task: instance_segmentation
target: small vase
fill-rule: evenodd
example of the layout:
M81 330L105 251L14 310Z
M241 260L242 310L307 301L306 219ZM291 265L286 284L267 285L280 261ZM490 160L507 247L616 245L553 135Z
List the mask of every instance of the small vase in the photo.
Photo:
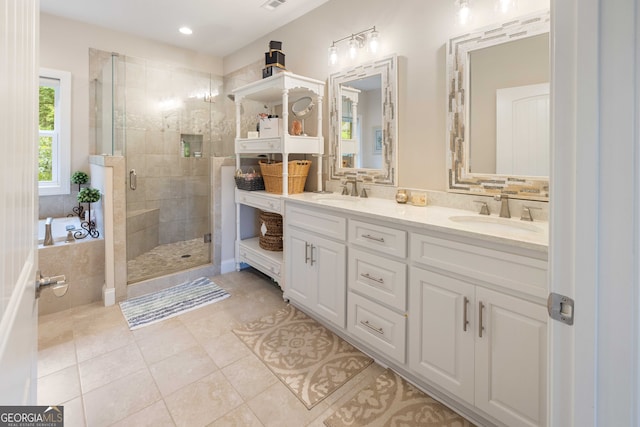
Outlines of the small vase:
M397 203L404 204L408 201L408 195L406 191L407 190L399 189L396 194L396 199Z

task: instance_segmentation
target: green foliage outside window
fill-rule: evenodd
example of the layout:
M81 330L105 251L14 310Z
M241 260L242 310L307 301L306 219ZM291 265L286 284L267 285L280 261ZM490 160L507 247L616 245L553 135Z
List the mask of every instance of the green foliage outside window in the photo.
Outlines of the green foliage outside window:
M55 89L50 87L40 86L39 91L39 130L54 130L55 112ZM38 169L39 173L38 177L39 181L52 181L52 146L53 138L50 136L40 136L39 142Z

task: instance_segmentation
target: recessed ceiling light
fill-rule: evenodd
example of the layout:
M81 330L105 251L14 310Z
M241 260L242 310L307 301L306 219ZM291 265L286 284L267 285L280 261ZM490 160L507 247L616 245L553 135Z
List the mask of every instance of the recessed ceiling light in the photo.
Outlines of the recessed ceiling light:
M182 34L187 35L191 35L193 32L191 28L184 26L186 27L183 27L179 28L179 32Z

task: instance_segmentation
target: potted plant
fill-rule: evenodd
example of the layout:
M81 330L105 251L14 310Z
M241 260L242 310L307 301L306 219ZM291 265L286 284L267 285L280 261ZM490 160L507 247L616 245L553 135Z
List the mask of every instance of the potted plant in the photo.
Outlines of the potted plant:
M77 196L77 200L81 203L94 203L100 200L101 196L99 190L93 188L87 187L80 190Z
M81 185L89 182L89 175L81 171L77 171L72 174L71 178L71 182L78 185L78 191L82 190L81 189ZM75 215L81 218L84 216L84 209L80 202L77 207L72 208ZM73 214L68 215L73 217Z
M86 234L78 233L74 236L76 239L85 237L90 234L93 238L98 237L99 233L96 228L95 221L92 221L91 216L91 203L94 203L100 200L101 196L100 191L97 189L87 187L81 189L77 195L77 199L79 203L88 203L88 206L85 212L85 221L81 225L87 232Z
M71 182L78 185L85 184L89 181L89 176L85 172L79 171L77 171L72 174L71 178Z

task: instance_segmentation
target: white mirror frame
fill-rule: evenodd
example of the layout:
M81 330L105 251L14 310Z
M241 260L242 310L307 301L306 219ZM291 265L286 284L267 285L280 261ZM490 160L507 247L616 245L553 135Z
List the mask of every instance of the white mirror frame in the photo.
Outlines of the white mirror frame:
M469 173L469 142L467 124L469 109L466 97L469 92L469 75L468 58L471 51L544 33L548 33L550 28L550 13L549 10L514 19L502 24L483 28L449 40L447 44L447 152L448 190L453 192L482 195L507 194L511 197L517 198L549 201L549 178L475 173Z
M368 182L375 184L396 185L397 181L397 61L396 54L387 57L369 62L350 69L340 71L329 76L329 95L330 103L329 107L330 129L330 179L339 179L356 173ZM342 100L340 90L341 85L357 79L365 78L374 75L381 75L382 105L382 128L383 132L382 151L382 169L354 168L342 168L340 146L341 124L340 110Z

